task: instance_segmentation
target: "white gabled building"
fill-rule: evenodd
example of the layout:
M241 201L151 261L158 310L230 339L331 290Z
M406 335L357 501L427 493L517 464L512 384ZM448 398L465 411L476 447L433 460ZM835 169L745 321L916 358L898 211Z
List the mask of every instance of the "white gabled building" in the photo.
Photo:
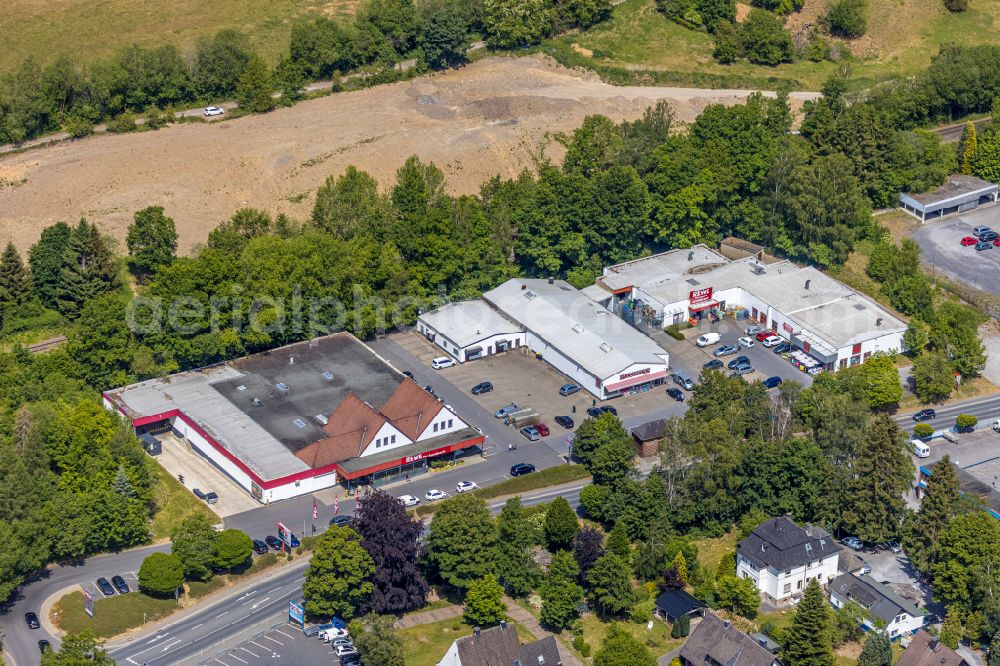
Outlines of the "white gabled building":
M809 580L814 579L825 585L837 575L840 548L826 531L813 526L800 527L789 518L784 516L770 519L758 525L748 537L739 543L737 550L737 577L753 579L759 591L771 600L778 601L801 595Z
M525 336L523 329L503 316L480 299L446 304L434 310L419 315L417 321L417 331L461 363L514 349L524 344Z
M914 633L924 625L924 613L913 604L891 590L887 582L877 582L867 575L860 576L853 573L846 573L839 576L830 583L830 603L838 609L849 603L853 603L862 610L862 625L868 630L883 629L890 639Z

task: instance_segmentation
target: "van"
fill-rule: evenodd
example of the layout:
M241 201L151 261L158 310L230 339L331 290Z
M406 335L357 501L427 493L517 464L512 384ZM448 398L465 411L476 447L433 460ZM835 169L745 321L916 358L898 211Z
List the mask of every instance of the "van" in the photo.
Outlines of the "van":
M910 446L915 456L919 458L927 458L930 454L930 448L924 441L917 439L912 439L910 442Z
M992 422L991 426L994 431L999 432L1000 432L1000 419L996 419Z
M719 333L712 332L701 335L696 341L696 345L700 347L706 347L718 343L721 337Z

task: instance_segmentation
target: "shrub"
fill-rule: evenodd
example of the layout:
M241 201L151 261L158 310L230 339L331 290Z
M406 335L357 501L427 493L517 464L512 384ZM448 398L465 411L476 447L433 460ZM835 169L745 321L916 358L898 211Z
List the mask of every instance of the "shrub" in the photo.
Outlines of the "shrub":
M782 62L791 62L794 50L790 33L785 28L781 20L769 12L754 8L740 27L742 49L745 57L752 63L774 66Z
M152 595L164 597L171 596L183 584L184 578L183 564L178 556L159 552L148 556L143 560L138 573L138 582L141 590Z
M969 0L945 0L944 4L947 9L952 12L963 12L967 10L969 4Z
M831 49L829 43L817 34L813 34L802 48L801 57L813 62L820 62L831 58Z
M652 619L654 607L654 602L650 601L646 601L636 604L630 611L630 617L631 621L640 624L644 624L648 622Z
M866 32L867 24L866 12L867 8L866 0L835 0L831 6L827 18L831 33L848 38L856 38L861 36Z
M929 424L921 422L915 425L913 431L914 437L920 439L929 437L934 433L934 428Z
M971 432L977 424L978 420L976 416L967 414L959 414L956 419L956 427L959 432Z
M93 124L87 119L76 116L70 118L65 125L65 131L74 139L85 137L93 133Z
M173 120L173 114L168 111L162 111L155 107L150 107L145 113L145 127L155 130L163 127Z
M128 133L137 131L138 127L135 114L131 111L127 111L112 119L107 124L107 128L109 132L116 133Z

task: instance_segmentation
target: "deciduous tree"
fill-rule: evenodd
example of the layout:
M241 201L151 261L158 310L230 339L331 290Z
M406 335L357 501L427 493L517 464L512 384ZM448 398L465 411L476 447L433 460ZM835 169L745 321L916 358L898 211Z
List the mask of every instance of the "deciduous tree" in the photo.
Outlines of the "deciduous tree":
M141 590L155 596L173 596L176 590L184 584L184 566L180 558L175 555L164 553L153 553L143 560L138 573L138 583Z
M363 537L362 545L371 557L375 567L372 592L362 606L377 614L395 614L414 610L424 605L429 587L417 563L419 552L419 539L423 531L422 523L409 517L399 500L382 491L376 491L364 501L357 513L354 529Z
M249 536L241 530L235 529L226 529L218 534L214 548L214 566L229 570L240 566L248 562L252 556L253 544Z
M351 635L359 651L362 666L405 666L405 655L403 642L395 628L395 617L388 615L381 615L371 612L351 622L349 626Z
M655 666L656 661L649 649L627 631L616 624L612 624L608 629L601 646L594 658L594 666Z
M427 558L435 573L445 582L455 588L465 589L475 580L495 571L496 563L497 529L485 500L470 494L460 494L443 502L433 516L430 526L430 532L425 545Z
M41 654L41 666L114 666L116 662L88 630L79 633L69 634L63 637L58 651L47 650Z
M936 351L925 351L915 359L910 373L914 381L914 391L918 398L925 402L935 402L943 400L949 396L955 385L955 380L950 362L943 352Z
M604 553L604 535L599 531L591 527L583 527L576 535L573 545L573 554L580 570L581 580L585 581L588 573L595 563Z
M315 616L337 616L344 619L352 618L363 601L374 589L371 579L376 570L372 558L362 546L361 536L349 527L332 527L319 537L315 545L312 559L306 572L303 593L306 600L306 613Z
M503 588L493 574L488 574L481 578L473 581L469 585L464 598L464 617L468 623L478 626L490 626L495 625L506 619L506 606L503 600Z
M542 573L534 559L532 549L535 544L532 537L533 529L526 516L519 497L515 497L507 500L497 519L497 570L499 579L509 594L514 597L524 596L533 590Z
M165 215L162 206L151 206L135 213L133 223L129 226L126 241L133 268L142 275L149 275L161 267L167 265L174 259L178 237L173 219Z
M183 564L185 577L196 580L206 580L212 577L212 572L211 568L214 561L215 546L219 536L209 519L203 514L197 513L185 518L171 534L172 554L178 557Z

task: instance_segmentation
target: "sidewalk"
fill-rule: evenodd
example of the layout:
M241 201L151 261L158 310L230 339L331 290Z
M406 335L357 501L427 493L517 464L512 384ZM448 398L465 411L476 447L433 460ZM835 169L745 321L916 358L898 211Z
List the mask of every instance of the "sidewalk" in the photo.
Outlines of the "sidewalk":
M542 628L537 619L529 612L508 597L504 597L504 599L510 618L528 629L537 639L541 639L551 635L555 636L558 644L559 642L559 650L564 666L583 666L583 664L570 649L570 648L563 644L559 637Z
M395 626L398 629L404 629L454 618L461 616L463 612L462 606L456 604L447 607L412 613L396 621Z

